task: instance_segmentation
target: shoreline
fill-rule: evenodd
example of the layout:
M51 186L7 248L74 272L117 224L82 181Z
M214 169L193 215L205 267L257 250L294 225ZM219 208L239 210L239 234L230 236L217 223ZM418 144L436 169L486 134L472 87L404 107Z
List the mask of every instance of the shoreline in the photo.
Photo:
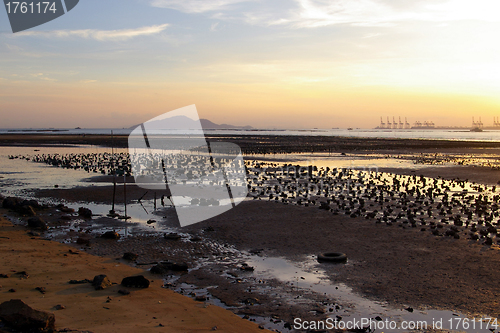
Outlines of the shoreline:
M500 149L500 142L482 141L460 141L429 139L368 138L325 136L284 136L251 134L245 135L216 135L207 133L206 137L207 141L221 142L231 142L239 145L243 153L248 155L257 154L281 154L323 152L384 152L426 150L434 152L439 151L444 152L457 149ZM30 146L59 145L63 144L70 145L97 145L105 147L128 148L128 136L124 135L74 134L0 134L0 146Z
M188 298L163 287L163 283L161 277L139 268L130 267L124 259L117 260L91 255L74 247L28 235L25 227L14 225L4 217L9 213L1 208L0 229L0 273L11 276L7 278L2 278L0 291L2 302L12 299L21 299L33 308L55 314L57 329L87 330L96 333L121 332L193 332L210 332L215 327L222 332L261 332L257 324L243 319L224 309ZM97 291L89 284L72 285L67 282L71 280L91 279L98 274L106 274L112 282L117 284L103 290ZM119 283L126 276L143 275L151 281L151 287L144 289L122 287ZM30 275L25 280L15 276L15 272L25 271ZM121 295L117 292L120 288L130 291L130 295ZM43 294L34 288L44 286L47 291ZM57 310L53 307L63 305L65 309ZM7 292L14 288L16 292Z
M231 211L189 227L177 229L189 238L185 241L171 243L159 235L149 237L135 236L115 242L106 242L91 233L91 247L83 247L74 243L75 238L93 230L91 226L99 222L101 218L75 224L76 228L56 214L47 220L51 226L72 229L72 245L83 251L106 258L111 262L129 249L140 253L141 263L165 260L187 261L197 269L174 279L170 288L178 288L184 284L211 289L213 295L241 315L253 315L278 318L289 323L298 313L305 318L322 318L326 315L325 304L339 305L343 312L343 303L328 296L300 294L304 291L290 289L288 285L276 279L265 280L266 287L290 296L301 297L308 305L284 307L278 292L274 295L258 293L255 288L260 284L252 275L241 272L242 259L240 254L258 252L261 258L283 258L295 264L307 263L309 268L324 271L330 283L346 285L367 299L386 302L392 307L403 309L408 306L421 310L428 308L458 311L470 315L489 315L500 318L499 304L500 285L495 282L500 260L500 246L486 246L469 240L469 231L465 228L459 230L460 238L444 237L443 232L450 226L440 218L434 221L443 228L441 235L436 236L426 227L427 232L421 232L420 228L398 222L377 224L361 216L338 215L319 209L317 204L311 207L267 201L259 199L242 203ZM400 175L421 176L453 180L465 180L495 186L500 179L500 171L485 167L415 165L415 168L379 168L379 171ZM67 202L98 202L109 204L112 188L104 184L109 176L87 178L88 187L41 190L37 195ZM348 264L344 266L326 266L315 263L314 255L329 251L340 251L348 254ZM140 198L146 190L127 185L127 192L130 198ZM245 304L249 300L259 300L258 304ZM151 201L153 192L142 198ZM109 227L120 228L118 221ZM233 248L238 252L231 254L227 248ZM411 202L410 207L418 207L417 202ZM200 237L201 242L188 239ZM79 218L73 214L71 221ZM274 162L287 163L283 159ZM94 187L92 183L99 183L99 187ZM228 261L220 260L227 257Z

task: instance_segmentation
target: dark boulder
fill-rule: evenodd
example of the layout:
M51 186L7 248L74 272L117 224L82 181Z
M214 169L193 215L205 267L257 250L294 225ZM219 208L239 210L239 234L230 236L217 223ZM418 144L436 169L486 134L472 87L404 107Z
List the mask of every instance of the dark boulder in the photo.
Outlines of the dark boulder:
M100 238L108 239L112 239L116 240L120 238L120 235L114 231L109 231L100 236L102 237Z
M92 284L96 290L101 290L111 286L112 284L108 277L105 275L99 275L95 276L92 282Z
M42 208L38 201L34 200L24 200L21 204L21 206L31 206L32 208L37 210L38 209Z
M29 227L33 229L44 230L48 230L48 229L47 225L43 219L37 216L33 216L35 217L30 217L28 220L28 227Z
M0 319L6 324L12 328L24 332L36 332L44 330L51 330L55 329L55 316L50 313L33 309L21 300L17 299L12 299L1 304L0 305Z
M81 245L90 246L90 239L86 237L78 237L76 241L77 244Z
M121 285L126 286L124 287L144 288L148 288L151 282L142 275L138 275L140 276L135 276L127 277L122 280Z
M2 207L7 209L11 209L15 210L22 202L22 199L14 197L8 197L3 200Z
M83 217L88 219L92 218L92 211L90 209L82 207L81 206L78 210L78 214Z
M154 266L150 269L151 273L158 274L165 274L170 271L187 271L189 266L185 263L174 263L166 261L158 264Z
M19 214L27 216L36 216L36 213L33 207L29 205L22 205L24 206L19 206L19 208L15 210L19 213Z
M131 252L126 252L125 254L124 252L123 259L131 261L133 261L137 260L138 256L139 255Z

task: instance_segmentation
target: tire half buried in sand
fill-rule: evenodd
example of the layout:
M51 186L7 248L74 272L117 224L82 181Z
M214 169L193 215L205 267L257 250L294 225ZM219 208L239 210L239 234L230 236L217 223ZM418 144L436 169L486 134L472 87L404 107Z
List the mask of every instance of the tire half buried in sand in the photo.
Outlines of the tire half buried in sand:
M327 253L323 253L319 254L317 258L318 262L328 262L339 263L343 263L347 261L347 255L343 253L337 252L325 252Z

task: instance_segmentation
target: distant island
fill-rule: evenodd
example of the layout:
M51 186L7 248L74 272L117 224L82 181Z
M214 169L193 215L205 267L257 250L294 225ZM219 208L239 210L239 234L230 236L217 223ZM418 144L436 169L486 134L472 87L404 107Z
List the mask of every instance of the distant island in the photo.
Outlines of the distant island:
M198 126L196 121L188 117L182 116L175 116L167 119L169 120L167 122L166 119L153 121L148 122L148 128L153 129L161 130L168 129L190 129L197 128ZM254 129L250 126L239 126L227 124L216 124L211 121L207 119L200 119L201 127L206 130L217 129L239 129L243 130ZM130 127L132 130L141 125L139 124Z

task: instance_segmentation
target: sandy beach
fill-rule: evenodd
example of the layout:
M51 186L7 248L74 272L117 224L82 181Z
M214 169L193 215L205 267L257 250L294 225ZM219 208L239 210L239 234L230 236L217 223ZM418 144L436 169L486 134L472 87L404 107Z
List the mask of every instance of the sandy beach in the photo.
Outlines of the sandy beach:
M162 287L162 279L142 269L130 267L123 261L91 255L72 247L38 237L29 236L25 227L15 226L3 216L0 220L0 273L10 277L0 279L1 302L13 299L21 299L35 309L54 313L56 317L56 328L106 333L111 332L207 332L215 330L225 332L261 332L257 324L242 319L228 311L218 307L198 302ZM70 280L92 279L99 274L106 274L114 285L106 289L97 291L88 283L79 285L68 284ZM148 289L127 288L120 285L121 280L127 276L143 275L152 282ZM23 278L15 272L27 271L29 278ZM124 289L130 291L130 295L121 295L117 292ZM47 291L42 294L36 287L44 287ZM63 305L65 309L55 310L56 305ZM9 212L3 209L0 213L3 215ZM15 292L8 291L15 288Z

